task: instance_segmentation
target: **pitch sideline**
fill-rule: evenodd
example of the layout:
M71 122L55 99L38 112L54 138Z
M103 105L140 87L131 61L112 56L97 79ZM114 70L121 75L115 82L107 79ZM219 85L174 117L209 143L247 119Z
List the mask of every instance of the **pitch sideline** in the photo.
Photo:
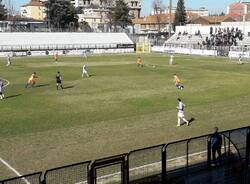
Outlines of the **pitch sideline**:
M12 171L16 174L16 175L21 177L22 175L14 168L3 159L0 157L0 161ZM22 178L23 181L27 184L31 184L26 178Z

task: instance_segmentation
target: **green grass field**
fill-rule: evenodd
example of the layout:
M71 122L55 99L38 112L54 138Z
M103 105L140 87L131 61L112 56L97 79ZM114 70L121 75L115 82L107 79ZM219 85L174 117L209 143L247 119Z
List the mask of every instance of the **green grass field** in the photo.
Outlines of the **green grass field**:
M217 126L222 130L249 125L250 111L250 64L238 65L225 58L186 56L175 56L175 65L169 67L167 55L155 54L143 55L142 58L147 67L139 68L135 65L136 55L129 55L89 56L86 62L91 78L81 79L81 68L83 61L81 57L61 57L59 63L54 63L51 57L14 58L12 67L5 67L5 61L0 59L0 77L9 80L10 84L5 91L6 100L0 101L0 157L22 174L26 174L72 163L114 155L145 147L209 133ZM177 121L177 98L182 98L186 106L185 114L188 119L192 117L196 119L190 126L176 127ZM37 72L39 78L37 82L39 87L24 89L25 83L33 71ZM55 76L57 71L62 72L63 84L67 89L56 91ZM17 176L0 162L0 179ZM185 86L184 90L176 90L173 80L174 72L179 75Z

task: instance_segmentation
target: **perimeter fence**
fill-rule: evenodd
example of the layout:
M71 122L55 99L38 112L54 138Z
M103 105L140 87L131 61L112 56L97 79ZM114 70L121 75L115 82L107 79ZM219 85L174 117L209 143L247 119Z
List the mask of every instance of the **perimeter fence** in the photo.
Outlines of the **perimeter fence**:
M130 184L151 183L177 184L188 183L186 184L198 183L209 184L207 183L244 184L250 183L250 171L249 167L250 151L250 127L245 127L221 132L222 140L221 155L222 153L222 163L216 167L212 166L212 159L210 134L192 138L154 146L136 150L130 152L93 161L88 161L52 169L47 170L45 173L40 172L0 181L0 184Z

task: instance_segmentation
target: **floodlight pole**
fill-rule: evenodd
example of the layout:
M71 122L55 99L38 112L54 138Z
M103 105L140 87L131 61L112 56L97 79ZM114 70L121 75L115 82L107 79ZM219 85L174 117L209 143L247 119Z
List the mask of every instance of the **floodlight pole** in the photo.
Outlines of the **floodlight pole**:
M171 37L172 25L172 0L169 0L169 36L168 34L169 38Z

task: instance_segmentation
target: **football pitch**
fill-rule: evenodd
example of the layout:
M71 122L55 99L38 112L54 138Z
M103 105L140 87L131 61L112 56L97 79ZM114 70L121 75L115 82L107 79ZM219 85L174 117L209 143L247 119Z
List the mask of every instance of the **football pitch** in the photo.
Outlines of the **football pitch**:
M213 132L213 127L217 126L223 130L249 125L250 113L250 64L238 65L226 58L216 57L206 57L175 55L175 65L168 65L169 56L165 54L148 54L142 55L142 60L146 66L142 68L136 67L137 54L118 55L111 55L89 56L87 59L79 57L60 57L58 63L54 62L52 57L32 57L14 58L11 66L6 68L4 59L0 59L0 77L10 84L5 89L5 99L0 102L0 158L5 161L17 171L23 175L37 171L44 171L51 168L128 152L132 150L209 133ZM185 113L186 119L195 118L190 126L177 127L177 98L181 98L186 105ZM14 172L2 162L0 162L0 180L17 176ZM38 76L36 87L25 88L25 84L34 71ZM64 89L56 91L55 76L58 71L61 71ZM176 89L173 79L173 74L177 74L183 82L185 88L181 90ZM87 65L90 78L81 78L81 72L83 63Z

